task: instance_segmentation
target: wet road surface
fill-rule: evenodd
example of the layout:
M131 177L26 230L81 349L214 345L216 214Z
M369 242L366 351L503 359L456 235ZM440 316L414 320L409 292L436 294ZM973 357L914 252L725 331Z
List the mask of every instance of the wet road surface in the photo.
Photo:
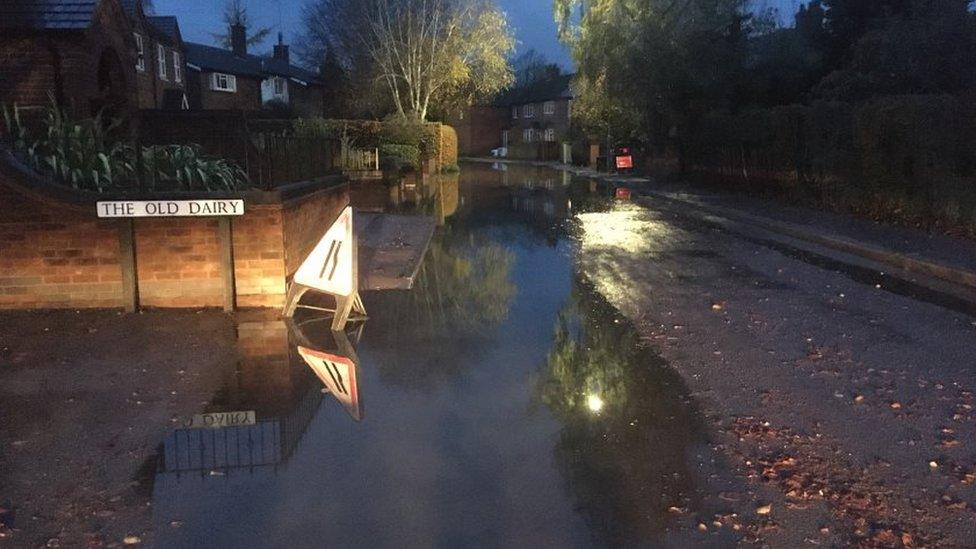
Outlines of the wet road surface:
M428 212L441 222L412 291L371 292L364 296L370 319L339 335L307 310L292 322L241 314L232 330L220 324L219 314L149 313L125 333L148 341L131 365L124 349L107 350L91 341L120 331L121 316L80 313L69 322L89 326L56 343L37 328L0 328L6 368L0 368L0 411L38 410L32 421L4 421L0 439L0 472L1 518L13 542L37 546L49 538L112 543L129 534L160 547L593 546L868 545L965 545L972 539L976 449L972 395L976 325L966 306L854 268L697 219L667 204L615 202L612 187L541 168L466 166L460 178L429 189L386 189L357 196L375 209ZM45 414L44 405L64 397L59 367L84 365L99 373L97 390L72 392L72 402L103 401L85 414ZM121 420L136 424L138 436L111 433ZM43 469L30 466L34 446L50 458ZM113 447L119 466L92 466ZM112 384L122 395L115 401L102 394ZM127 378L141 364L148 377Z

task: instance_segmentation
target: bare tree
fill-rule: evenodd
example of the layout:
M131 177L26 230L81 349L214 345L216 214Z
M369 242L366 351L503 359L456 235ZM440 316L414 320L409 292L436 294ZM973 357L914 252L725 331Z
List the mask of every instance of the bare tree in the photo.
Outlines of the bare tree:
M374 88L380 84L392 109L400 115L425 120L432 109L456 107L496 93L512 83L512 70L507 60L515 44L505 15L488 0L310 0L304 10L306 28L300 44L301 53L306 65L319 66L330 50L353 78L367 79Z
M250 25L250 20L247 12L247 8L243 5L242 0L227 0L224 7L223 19L228 28L228 32L215 33L211 33L215 40L224 47L230 49L232 45L231 33L229 31L229 27L239 25L247 29ZM247 36L246 42L248 46L254 46L259 44L265 40L272 30L268 27L262 27Z

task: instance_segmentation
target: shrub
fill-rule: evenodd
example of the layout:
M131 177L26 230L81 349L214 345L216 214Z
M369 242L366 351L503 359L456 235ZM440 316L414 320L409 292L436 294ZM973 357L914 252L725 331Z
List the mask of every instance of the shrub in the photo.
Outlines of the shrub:
M417 147L427 140L426 135L428 131L424 124L418 120L394 115L386 118L383 122L380 137L381 144L411 145Z
M384 170L397 171L397 172L418 170L420 166L420 151L418 145L402 144L391 144L386 144L380 145L379 149L381 166Z

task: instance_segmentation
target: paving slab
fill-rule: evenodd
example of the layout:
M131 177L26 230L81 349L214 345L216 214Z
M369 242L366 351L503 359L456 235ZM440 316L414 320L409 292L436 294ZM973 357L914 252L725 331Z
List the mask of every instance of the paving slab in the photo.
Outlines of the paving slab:
M403 290L412 288L421 264L431 241L436 224L432 217L424 216L398 215L357 211L354 226L358 240L359 258L360 288L364 291L379 290Z

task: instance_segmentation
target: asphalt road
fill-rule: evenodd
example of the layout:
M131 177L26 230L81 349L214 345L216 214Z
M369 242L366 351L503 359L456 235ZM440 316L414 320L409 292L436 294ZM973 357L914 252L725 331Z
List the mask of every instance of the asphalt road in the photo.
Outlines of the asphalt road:
M643 338L683 376L715 425L713 459L726 460L745 480L746 497L730 496L756 506L763 540L776 546L859 544L870 546L971 546L976 538L976 468L976 436L973 393L976 381L976 307L955 297L898 280L867 265L855 266L822 250L803 250L767 234L706 219L670 204L647 200L643 206L623 203L609 212L581 214L581 268L602 294L636 324ZM691 517L695 521L708 528L708 517Z

